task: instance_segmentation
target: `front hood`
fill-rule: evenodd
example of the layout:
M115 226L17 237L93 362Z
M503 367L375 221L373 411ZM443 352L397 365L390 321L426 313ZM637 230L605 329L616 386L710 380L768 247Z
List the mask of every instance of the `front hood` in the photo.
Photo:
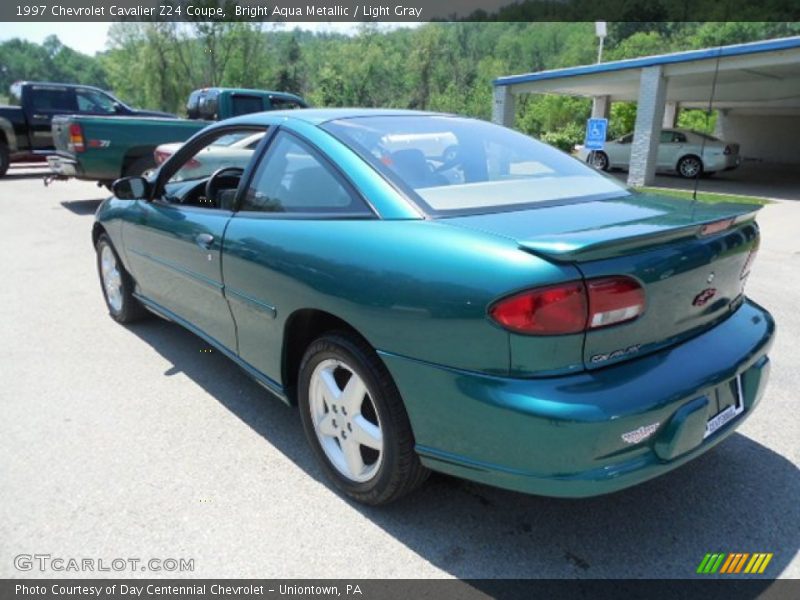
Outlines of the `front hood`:
M623 197L603 200L572 202L501 213L456 217L445 220L449 224L495 234L515 240L522 249L559 261L589 260L617 256L636 250L685 237L692 237L698 234L704 224L734 217L739 222L750 219L762 206L751 204L721 203L712 204L635 192Z

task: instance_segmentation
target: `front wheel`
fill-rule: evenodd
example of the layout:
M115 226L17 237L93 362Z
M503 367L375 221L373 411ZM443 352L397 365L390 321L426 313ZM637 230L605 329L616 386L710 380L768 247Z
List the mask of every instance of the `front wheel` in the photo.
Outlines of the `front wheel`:
M680 176L686 178L694 178L703 174L703 168L702 161L698 157L690 155L681 158L677 165L677 170Z
M133 280L124 267L106 234L101 234L96 244L97 264L103 295L111 317L119 323L128 323L138 320L147 314L146 310L133 295L134 287Z
M338 489L359 502L372 505L386 504L412 491L426 479L428 472L421 464L414 450L414 439L405 409L393 380L373 349L363 341L349 334L336 332L320 337L309 346L301 363L298 386L298 398L303 426L310 445L326 474Z

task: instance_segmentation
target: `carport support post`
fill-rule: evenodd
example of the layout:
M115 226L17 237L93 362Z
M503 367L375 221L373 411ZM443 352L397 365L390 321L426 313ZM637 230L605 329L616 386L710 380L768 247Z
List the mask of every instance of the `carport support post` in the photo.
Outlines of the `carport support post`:
M597 96L593 97L591 118L603 118L608 119L610 115L610 98L607 94L603 96Z
M494 123L508 127L513 127L515 119L515 99L512 93L510 86L494 86L494 97L492 119Z
M629 185L637 187L648 185L654 183L658 148L664 114L667 82L663 74L661 66L645 67L641 72L639 94L628 180Z
M665 103L665 108L664 115L662 123L664 128L674 128L676 125L678 114L678 102L670 101Z

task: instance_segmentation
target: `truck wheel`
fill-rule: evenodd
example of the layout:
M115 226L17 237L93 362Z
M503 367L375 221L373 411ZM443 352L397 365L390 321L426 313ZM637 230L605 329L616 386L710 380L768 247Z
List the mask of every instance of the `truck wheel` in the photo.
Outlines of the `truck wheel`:
M156 166L154 158L148 154L144 156L140 157L128 165L125 169L124 176L142 176L144 172Z
M0 142L0 177L5 175L9 167L10 161L9 150L7 144Z

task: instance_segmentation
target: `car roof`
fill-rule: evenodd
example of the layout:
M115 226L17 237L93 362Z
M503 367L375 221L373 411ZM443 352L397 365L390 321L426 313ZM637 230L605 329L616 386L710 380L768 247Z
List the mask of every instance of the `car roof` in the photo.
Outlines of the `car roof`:
M329 121L365 117L374 117L409 116L413 117L428 116L451 116L442 113L401 109L353 108L307 108L305 109L293 109L270 111L242 115L250 121L256 120L260 117L268 117L271 121L274 117L301 120L316 126Z

